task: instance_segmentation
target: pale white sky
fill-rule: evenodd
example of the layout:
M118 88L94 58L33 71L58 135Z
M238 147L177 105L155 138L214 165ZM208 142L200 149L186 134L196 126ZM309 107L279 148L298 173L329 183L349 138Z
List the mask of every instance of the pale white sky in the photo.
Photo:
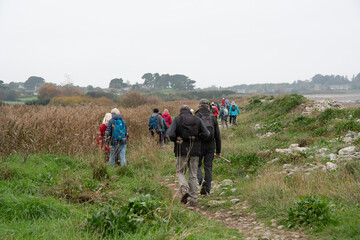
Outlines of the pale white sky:
M142 83L141 76L146 72L165 74L183 74L197 81L196 87L207 87L213 85L225 87L240 84L292 82L296 80L310 79L315 74L335 74L351 76L360 72L360 0L354 0L176 0L106 0L102 1L88 0L0 0L0 80L7 82L25 82L29 76L42 76L47 82L66 83L68 74L73 84L83 86L89 85L107 87L111 79L116 78Z

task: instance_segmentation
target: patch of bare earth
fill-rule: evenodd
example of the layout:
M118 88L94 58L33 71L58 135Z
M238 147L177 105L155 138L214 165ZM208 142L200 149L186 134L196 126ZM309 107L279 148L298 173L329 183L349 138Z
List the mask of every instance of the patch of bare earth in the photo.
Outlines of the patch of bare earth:
M199 212L203 217L214 221L221 222L225 227L229 228L236 229L243 234L246 240L269 240L276 239L285 240L296 239L303 240L308 239L305 234L294 231L290 231L283 229L285 228L281 224L279 227L273 219L272 222L271 227L267 226L257 218L255 213L249 213L249 208L246 202L238 202L230 208L226 209L217 210L217 211L210 209L205 206L201 206L200 204L195 208L184 205L184 207L190 210ZM160 180L160 182L168 187L171 191L175 201L179 201L181 196L178 186L173 177L164 179ZM199 195L200 199L202 197Z

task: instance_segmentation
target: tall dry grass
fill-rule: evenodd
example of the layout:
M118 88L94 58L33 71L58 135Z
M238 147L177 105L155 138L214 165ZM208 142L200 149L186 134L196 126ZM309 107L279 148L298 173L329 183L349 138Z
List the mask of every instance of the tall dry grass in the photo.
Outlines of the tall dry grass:
M75 156L89 153L93 153L96 149L95 142L98 130L105 113L111 111L111 107L96 106L98 105L93 105L75 106L27 106L22 105L0 106L0 154L9 154L15 152L29 154L41 152L58 153L66 154ZM161 113L166 107L172 116L178 115L180 106L186 104L195 109L198 101L179 101L177 102L164 102L157 104L147 104L134 108L119 108L121 114L127 124L130 137L128 144L131 146L141 140L141 138L148 135L148 119L154 107L158 107Z

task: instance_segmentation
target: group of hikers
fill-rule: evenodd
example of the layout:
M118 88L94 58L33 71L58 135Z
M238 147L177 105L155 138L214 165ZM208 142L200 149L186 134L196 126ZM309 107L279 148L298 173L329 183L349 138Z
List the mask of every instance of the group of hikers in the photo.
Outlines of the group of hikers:
M209 196L211 188L212 176L212 169L214 156L221 157L221 140L218 121L220 117L223 128L228 126L227 119L230 115L230 124L236 124L236 117L240 112L238 107L233 100L231 104L228 99L222 98L221 107L215 102L209 103L208 99L201 99L198 106L199 108L196 112L185 105L181 106L179 115L172 119L167 108L161 115L156 107L148 120L149 132L150 136L154 138L161 145L170 141L174 142L174 151L176 159L176 175L180 186L181 200L182 204L188 204L193 207L197 205L197 201L198 185L200 185L200 195ZM105 156L109 161L109 165L113 166L117 163L124 167L126 163L125 155L128 136L126 124L118 109L114 108L110 113L106 113L99 131L97 145L102 141L101 148L106 153ZM186 179L186 173L188 167L189 169L188 182ZM202 163L204 166L204 176L201 169Z

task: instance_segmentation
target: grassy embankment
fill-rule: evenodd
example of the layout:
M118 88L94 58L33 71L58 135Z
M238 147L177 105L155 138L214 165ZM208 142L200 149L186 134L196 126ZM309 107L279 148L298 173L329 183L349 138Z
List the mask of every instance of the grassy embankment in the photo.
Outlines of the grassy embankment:
M283 164L291 164L295 167L303 166L309 163L323 163L330 162L329 153L337 154L340 149L351 145L344 142L344 135L349 131L360 132L360 123L356 120L360 119L360 108L335 110L329 109L322 113L315 111L310 115L301 115L305 108L304 104L307 100L298 95L289 95L268 102L264 96L261 102L259 97L250 98L246 106L247 111L239 117L237 126L232 128L223 135L224 142L223 147L224 155L233 161L232 167L221 164L215 166L214 173L220 178L230 178L237 181L238 197L243 200L247 200L259 217L266 219L270 225L270 219L276 219L285 226L289 225L288 216L288 210L301 197L314 195L326 202L331 209L331 220L329 224L304 226L303 230L315 238L330 239L360 239L360 161L356 159L336 162L339 167L334 171L324 171L320 169L308 175L303 171L297 171L291 175L277 173L283 171ZM284 149L295 143L308 149L304 152L285 154L276 152L277 147ZM262 138L258 137L268 132L276 132L273 136ZM359 150L359 139L352 144ZM262 128L255 130L255 124L259 124ZM322 147L326 154L318 153ZM233 195L229 190L225 196ZM272 163L270 161L275 158L279 160ZM245 178L248 174L249 179ZM314 208L314 212L318 209Z

